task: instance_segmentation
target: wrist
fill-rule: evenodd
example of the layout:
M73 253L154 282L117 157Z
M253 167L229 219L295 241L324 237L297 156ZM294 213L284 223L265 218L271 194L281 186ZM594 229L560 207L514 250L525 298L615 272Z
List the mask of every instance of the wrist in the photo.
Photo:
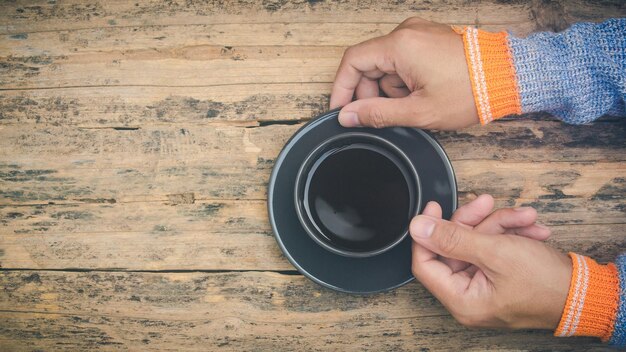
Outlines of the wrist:
M615 318L618 307L619 297L619 284L617 270L614 264L600 265L590 258L573 253L568 253L572 260L572 275L570 287L565 306L562 313L560 321L555 332L555 336L594 336L606 341L610 338L613 332Z
M541 314L539 323L532 328L546 329L554 331L559 325L569 294L569 290L571 282L573 266L571 257L558 251L558 256L560 260L558 265L554 262L554 267L549 269L554 275L550 280L551 290L543 295L546 299L547 305L545 311Z
M455 28L456 32L462 35L464 44L466 58L477 112L482 125L507 115L516 114L521 114L521 106L520 97L517 85L515 68L511 51L508 42L508 36L507 32L492 33L469 27L462 29Z

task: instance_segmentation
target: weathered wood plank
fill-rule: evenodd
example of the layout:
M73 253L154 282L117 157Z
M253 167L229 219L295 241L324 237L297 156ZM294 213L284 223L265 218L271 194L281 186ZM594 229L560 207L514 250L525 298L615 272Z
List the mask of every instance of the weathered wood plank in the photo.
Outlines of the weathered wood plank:
M203 24L229 24L233 23L250 24L269 21L278 23L305 22L317 23L348 22L397 23L410 16L417 15L441 22L462 23L469 20L477 24L487 24L507 22L533 22L532 4L523 3L503 4L486 1L468 3L461 1L409 1L390 4L373 1L350 1L344 2L322 1L309 2L291 1L235 1L225 2L185 1L142 1L130 2L118 1L98 1L87 4L77 1L17 1L10 3L3 3L0 12L0 23L6 25L0 29L5 33L27 33L37 31L73 30L84 28L93 28ZM609 11L611 7L606 5L599 8L596 18ZM579 11L588 14L588 5L584 2Z
M95 232L83 233L31 235L4 234L0 240L0 250L5 254L0 257L0 267L7 269L22 269L27 268L64 270L81 269L96 269L134 271L155 270L247 270L290 271L296 270L283 256L273 236L263 233L223 233L208 231L187 231L151 230L144 232ZM595 244L610 248L622 244L615 237L604 241L600 238L591 243L580 241L575 245L588 247ZM620 229L616 226L608 226L610 230ZM613 260L615 256L607 259Z
M235 166L241 164L267 169L286 141L303 125L287 121L284 125L252 126L248 123L241 126L220 123L199 125L187 123L161 125L153 124L138 126L97 126L0 125L0 156L7 165L13 161L34 165L38 159L58 158L62 165L72 164L76 168L105 168L131 166L144 167L153 165L156 158L165 164L176 164L176 161L211 160L219 165L227 164ZM498 160L504 162L552 161L557 162L596 162L623 161L626 142L623 137L626 131L626 119L621 119L615 122L598 122L585 126L572 126L555 121L518 119L484 126L478 126L455 132L440 132L435 134L453 161L470 160ZM181 167L188 164L179 162Z
M175 234L180 232L219 233L223 235L249 233L270 233L265 201L233 201L225 200L203 201L194 199L193 193L170 195L169 200L150 202L114 203L114 200L106 199L90 200L94 203L61 204L26 206L0 206L0 220L5 234L12 233L17 235L36 234L101 233L136 232L153 231L155 235Z
M308 58L302 57L295 58L249 59L236 61L230 59L190 60L183 58L174 58L158 60L124 60L121 53L118 59L98 61L92 60L77 62L78 58L73 56L58 61L54 60L49 64L35 66L8 60L2 63L3 71L0 89L83 87L104 86L159 86L163 87L178 86L229 86L243 84L260 84L259 90L263 89L261 84L294 83L320 83L332 82L341 56Z
M174 37L170 40L161 39L166 34L163 29L152 29L145 39L132 33L131 28L113 29L108 31L92 30L87 33L73 33L71 42L68 34L60 36L56 33L35 33L22 40L3 40L0 63L1 72L0 89L119 86L158 86L162 87L217 86L244 84L313 83L331 83L345 46L387 33L392 29L393 25L376 25L373 29L360 25L330 24L290 24L279 30L275 24L264 24L250 30L250 39L243 38L238 30L241 25L225 25L233 28L197 28L191 33L185 33L176 28L170 28ZM197 37L205 38L214 31L232 34L237 40L209 35L212 39L198 40ZM128 44L118 38L136 38ZM292 33L303 33L296 38ZM261 36L257 33L268 33Z
M5 204L17 203L22 204L87 201L94 199L113 199L117 202L146 201L168 201L168 195L194 193L195 199L265 199L267 183L274 160L285 142L299 126L274 125L252 128L214 124L203 126L178 124L165 126L146 126L133 130L109 128L85 128L42 126L0 126L0 203ZM492 193L498 198L511 200L513 206L518 198L525 202L541 198L543 202L568 202L572 199L596 199L609 208L598 212L622 211L624 163L615 161L623 161L626 144L623 138L624 123L606 125L600 123L589 126L569 126L549 121L531 122L512 121L485 127L477 127L464 131L438 134L455 167L461 193ZM605 189L620 191L614 195L603 193Z
M20 59L28 59L27 63L40 63L47 62L60 64L85 62L95 60L99 62L124 61L150 61L177 58L191 61L227 58L237 61L245 61L249 59L276 59L280 57L296 56L302 58L313 58L337 51L341 54L346 47L374 37L385 35L395 28L399 22L387 23L335 23L329 22L303 23L291 22L277 23L242 24L238 23L202 25L134 27L111 27L83 29L69 31L25 33L18 35L7 34L0 36L2 47L1 56L10 56L8 62L20 62ZM505 24L483 26L484 29L496 31L505 29L520 32L525 24ZM245 26L246 30L242 32L241 27Z
M264 189L266 180L259 180L259 172L269 173L269 164L260 171L243 171L229 179L210 178L202 182L191 182L189 175L203 172L177 168L162 184L154 185L145 175L133 182L138 173L124 168L110 170L96 168L76 169L71 171L89 171L71 179L65 174L68 170L49 172L44 169L22 169L9 165L3 175L3 185L17 184L4 192L4 206L0 207L0 249L4 255L0 260L1 267L40 268L67 268L71 267L149 269L202 268L283 270L292 268L281 255L273 240L268 222L265 201L228 201L218 194L215 200L203 200L202 188L209 184L216 190L227 188L243 175L254 174L259 188ZM624 163L504 163L489 161L471 160L456 163L462 204L480 193L491 193L497 197L498 206L532 206L539 210L541 222L552 225L583 224L587 226L555 227L555 238L559 239L559 248L579 251L608 261L626 246L623 237L625 222L623 197L626 190L624 179ZM142 187L145 194L132 194L133 189ZM50 196L50 192L62 192L58 198ZM82 183L89 192L77 190ZM116 175L124 175L121 179L109 179ZM185 193L165 193L171 191L189 191ZM39 202L41 205L19 205ZM246 192L233 194L246 197Z
M241 125L285 121L298 122L312 118L327 110L332 83L297 83L279 84L243 84L230 87L86 87L0 92L0 125L32 123L71 126L96 127L137 127L145 124L192 123L196 126L215 122L236 121ZM552 143L561 142L567 144L583 139L585 144L594 147L591 135L600 135L595 145L610 145L614 148L620 148L624 142L620 135L625 128L621 119L604 119L590 126L581 127L543 121L555 119L544 115L523 115L518 123L500 121L487 127L470 130L475 134L482 132L506 134L511 129L510 145L519 140L518 136L528 139L531 131L541 137L544 132L560 135ZM469 139L463 130L461 135L451 133L454 138ZM533 126L531 121L542 121ZM610 124L617 122L617 126Z
M622 1L562 1L547 3L540 1L503 3L496 1L467 2L463 1L406 1L391 3L372 1L348 1L344 2L324 1L305 2L295 1L232 1L228 2L180 1L95 1L87 4L77 0L52 2L42 0L38 1L13 1L0 4L0 31L12 34L34 32L116 27L204 24L276 22L353 22L398 23L407 17L416 15L434 21L455 24L470 22L477 25L511 23L528 23L529 28L558 30L575 21L586 20L596 21L609 17L618 17L626 10Z
M221 200L236 199L264 199L266 195L266 184L270 170L255 171L248 168L242 168L228 174L193 168L175 169L168 174L158 173L154 174L150 171L127 171L128 169L79 169L71 170L31 169L20 171L10 168L8 179L24 179L24 183L0 182L0 203L20 205L40 204L89 203L98 202L107 203L168 202L173 197L183 197L188 193L198 200L213 200L219 204ZM516 164L503 167L493 162L456 162L461 199L468 199L478 194L489 193L501 200L501 206L527 205L536 207L552 223L610 223L621 222L624 218L624 165L614 163L615 168L601 164L578 168L570 165L562 167L543 164ZM492 167L495 171L486 171L478 167ZM538 181L540 177L553 178L549 181ZM207 172L212 175L202 178ZM517 168L525 168L523 172ZM257 173L251 175L247 171ZM550 217L558 214L558 218Z
M16 91L5 91L0 94L0 125L7 124L42 123L56 125L109 126L113 127L128 126L138 126L148 123L160 123L183 122L197 125L218 121L259 121L300 120L312 118L328 109L329 93L332 85L328 83L296 84L253 84L235 85L231 87L152 87L96 87L42 90Z
M168 195L163 201L115 203L115 199L101 198L91 198L67 204L15 205L0 205L0 232L6 235L16 235L17 240L21 235L61 235L71 233L109 233L113 235L117 233L151 233L155 236L166 235L174 235L185 232L206 233L216 233L221 235L255 233L270 235L271 231L267 218L266 200L251 201L218 199L214 200L194 200L194 193ZM618 224L626 224L626 218L623 212L623 196L618 195L624 190L624 183L612 185L616 187L609 196L616 198L617 202L610 202L601 195L589 197L569 195L561 198L540 196L538 200L503 196L495 199L498 207L515 206L533 206L538 209L540 221L548 225L581 224L585 225ZM466 193L460 196L460 203L463 204L474 198L474 194ZM605 186L604 193L609 189Z
M252 215L245 215L251 211L244 206L238 205L243 214L233 217L216 214L200 218L196 215L191 222L184 210L170 211L156 209L152 211L134 212L124 215L120 210L109 212L120 216L113 220L119 225L104 222L107 218L95 218L91 220L61 220L57 218L48 219L45 215L35 216L24 224L15 224L9 219L25 213L25 209L0 209L0 216L2 223L0 242L0 267L16 269L62 269L77 268L133 270L295 270L282 255L271 233L264 208ZM553 235L551 242L562 251L574 251L591 256L601 261L611 261L626 248L626 223L600 225L564 225L552 226ZM54 216L77 217L92 213L87 210L64 210L53 213ZM185 207L190 212L203 211L207 208L198 208ZM136 217L149 212L145 219ZM555 215L543 214L544 220ZM157 215L170 217L156 220Z
M93 349L213 350L221 347L226 350L322 350L395 350L399 351L481 349L486 348L516 350L523 346L524 350L541 350L554 349L585 350L602 347L597 340L554 338L549 332L535 331L514 332L487 330L468 330L456 324L439 303L416 282L390 293L371 296L356 296L330 292L300 276L271 273L111 273L103 272L77 273L36 271L22 272L3 271L0 275L5 294L0 297L0 317L6 324L0 325L0 342L10 349L78 350Z
M293 4L278 2L279 8L259 10L260 3L245 4L237 10L243 18L263 19L262 23L245 23L246 30L241 30L242 23L231 18L229 23L216 23L206 19L216 17L224 20L222 3L219 11L207 17L211 10L203 9L205 24L196 24L186 16L183 28L165 20L164 25L147 24L143 20L140 27L129 24L118 26L116 20L109 18L98 27L96 18L108 12L125 10L119 14L137 22L137 16L126 17L140 6L122 3L84 5L71 3L65 4L5 4L5 13L8 32L0 41L1 68L4 77L0 83L2 89L103 86L199 86L249 83L291 83L331 82L339 58L344 47L389 32L404 16L401 7L406 6L416 8L417 4L404 4L383 9L382 13L391 13L395 19L387 23L381 17L380 4L318 4L316 9L326 21L299 22L299 18L312 19L311 14L294 11ZM555 8L541 3L532 4L506 5L479 2L472 4L426 4L445 17L439 21L454 24L481 24L488 30L508 29L520 33L528 33L534 30L565 26L579 19L598 19L626 12L625 8L617 3L610 7L583 3ZM52 22L62 26L70 26L73 30L55 31L15 32L20 21L29 21L29 31L38 26L45 26L46 19L55 18ZM158 3L139 9L149 16L163 10L163 4ZM355 23L345 18L344 8L336 9L332 6L351 7L359 20ZM335 23L326 15L340 13L344 23ZM92 25L88 28L71 27L86 21ZM277 12L290 19L285 22L276 17ZM368 14L357 15L361 8L367 8ZM56 18L65 16L72 18L65 21ZM501 18L515 19L504 23ZM299 48L303 45L316 46L311 48ZM265 16L259 16L258 11L265 12ZM253 17L247 11L256 11ZM194 7L185 3L186 9ZM428 11L419 14L428 16Z

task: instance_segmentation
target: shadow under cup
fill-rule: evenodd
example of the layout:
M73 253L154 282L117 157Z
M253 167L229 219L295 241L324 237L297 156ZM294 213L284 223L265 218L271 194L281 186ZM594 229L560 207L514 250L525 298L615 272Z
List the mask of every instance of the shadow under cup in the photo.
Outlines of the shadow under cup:
M394 247L406 237L411 219L420 210L420 184L417 172L404 153L389 141L371 134L356 132L352 132L328 139L307 156L298 173L295 186L295 200L298 217L303 226L312 239L331 252L350 257L368 257L382 253Z

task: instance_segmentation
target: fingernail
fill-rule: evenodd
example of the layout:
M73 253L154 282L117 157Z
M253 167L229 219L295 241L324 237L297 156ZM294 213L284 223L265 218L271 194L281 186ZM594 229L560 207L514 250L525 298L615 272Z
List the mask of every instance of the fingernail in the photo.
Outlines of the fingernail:
M538 223L535 223L534 225L542 229L548 230L550 229L546 226Z
M411 235L415 238L427 238L431 237L434 230L436 224L434 220L430 217L421 215L416 217L412 222L410 226L410 231Z
M534 208L530 207L516 207L518 208L513 208L514 211L521 212L527 211Z
M338 118L341 125L345 127L357 127L361 126L361 125L359 121L357 113L348 111L346 112L341 111Z

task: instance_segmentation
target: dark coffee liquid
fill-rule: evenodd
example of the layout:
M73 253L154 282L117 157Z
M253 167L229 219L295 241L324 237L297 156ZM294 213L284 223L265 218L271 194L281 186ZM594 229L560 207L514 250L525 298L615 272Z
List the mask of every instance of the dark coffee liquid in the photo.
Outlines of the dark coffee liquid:
M385 151L381 151L366 145L354 144L328 153L314 165L309 176L309 184L308 193L305 197L305 206L318 230L333 247L355 252L367 252L380 249L396 241L407 230L410 219L411 205L410 190L405 176L396 164L401 163L399 159Z

